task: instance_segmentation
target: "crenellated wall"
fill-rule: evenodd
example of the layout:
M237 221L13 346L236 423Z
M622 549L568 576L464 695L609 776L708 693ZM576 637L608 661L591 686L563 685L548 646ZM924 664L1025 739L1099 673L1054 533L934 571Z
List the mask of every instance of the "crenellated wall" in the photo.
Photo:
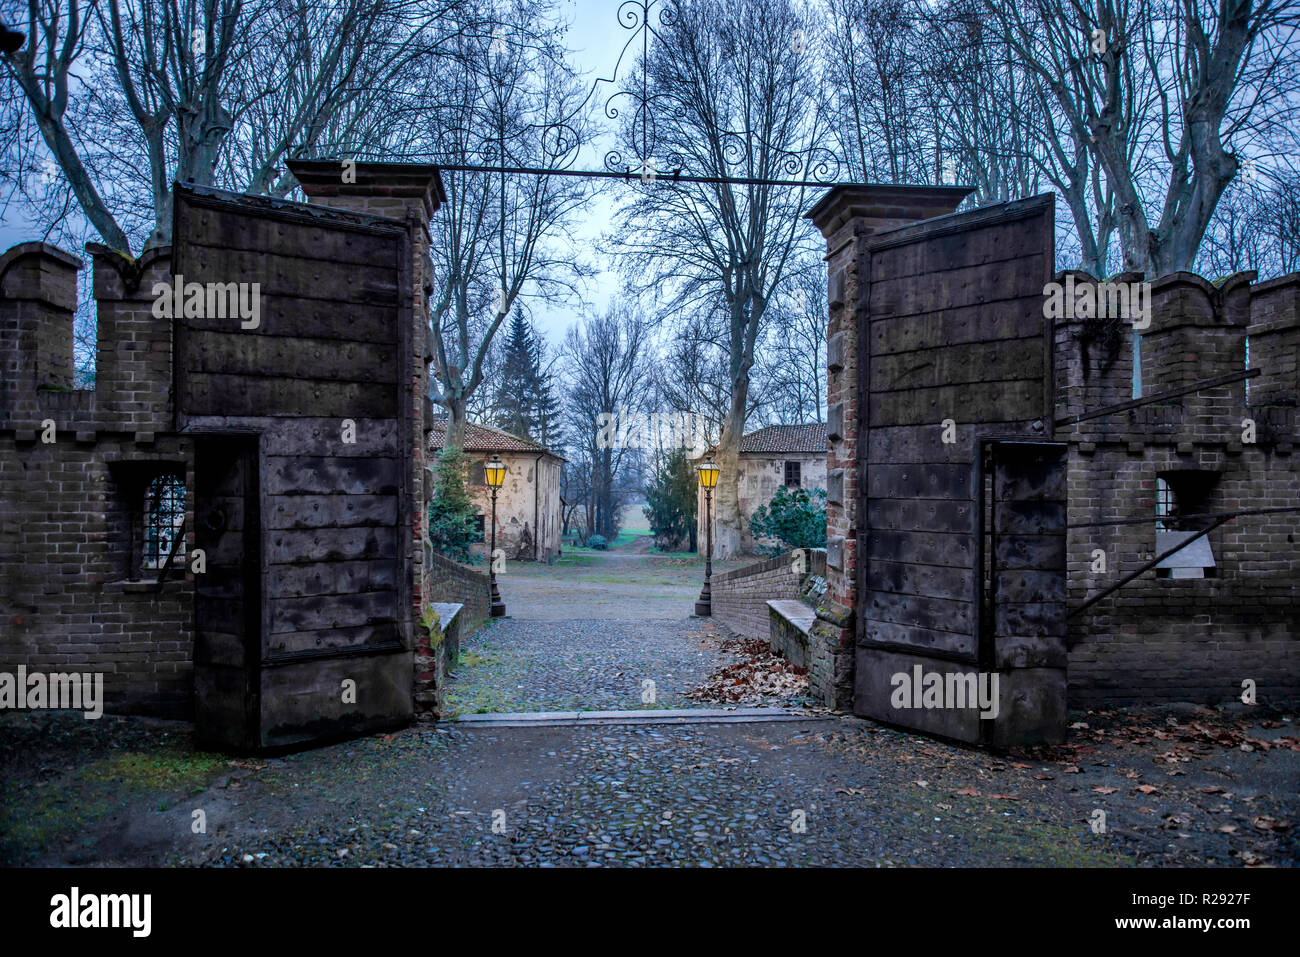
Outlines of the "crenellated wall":
M1214 514L1300 506L1300 465L1296 457L1297 351L1300 345L1300 273L1257 284L1253 274L1237 274L1216 285L1198 276L1181 272L1150 283L1150 325L1139 337L1142 396L1148 397L1245 370L1248 338L1251 368L1262 373L1248 384L1240 380L1071 424L1057 431L1069 444L1068 602L1072 609L1157 555L1157 478L1170 482L1184 514ZM1244 680L1254 681L1261 700L1300 696L1300 511L1241 516L1208 533L1214 565L1207 577L1174 577L1176 572L1152 570L1070 619L1069 692L1071 708L1178 700L1214 702L1240 697ZM1105 343L1080 320L1058 321L1056 332L1057 415L1063 418L1132 398L1133 329L1122 323ZM1208 519L1185 523L1194 531L1207 525Z
M27 243L0 255L0 671L13 671L19 663L36 672L105 672L105 709L182 716L192 713L194 580L179 561L162 583L138 570L140 508L148 478L169 471L185 481L187 529L193 529L193 447L190 439L172 435L170 323L152 317L151 280L167 276L171 250L158 248L134 263L101 247L91 247L99 336L98 370L95 390L71 390L73 316L80 259L47 244ZM184 549L193 543L193 532L186 532Z

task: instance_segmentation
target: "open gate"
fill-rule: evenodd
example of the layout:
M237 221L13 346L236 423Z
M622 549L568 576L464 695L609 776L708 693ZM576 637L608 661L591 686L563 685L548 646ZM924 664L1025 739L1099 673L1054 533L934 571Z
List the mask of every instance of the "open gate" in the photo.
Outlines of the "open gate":
M858 591L854 707L862 715L975 743L999 744L1060 738L1064 731L1065 671L1064 618L1065 471L1063 447L1052 442L1052 328L1043 311L1043 286L1053 278L1053 201L1047 196L936 218L880 233L867 240L864 299L858 332L860 386Z
M175 299L175 394L178 431L194 437L196 449L196 544L207 552L208 569L196 581L196 721L199 738L208 745L253 750L277 748L404 724L412 714L411 587L412 461L412 253L405 223L215 190L176 187L174 241Z

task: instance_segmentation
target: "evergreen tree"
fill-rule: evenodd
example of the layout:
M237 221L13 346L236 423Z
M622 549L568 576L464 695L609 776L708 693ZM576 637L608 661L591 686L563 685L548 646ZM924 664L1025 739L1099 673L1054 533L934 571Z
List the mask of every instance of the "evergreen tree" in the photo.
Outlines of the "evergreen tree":
M463 452L455 448L442 450L438 458L435 477L436 487L428 508L428 538L435 551L448 557L462 562L471 561L470 545L478 540L477 513L468 488L465 475L466 464Z
M493 418L497 427L517 436L531 438L534 425L531 407L536 389L537 372L535 365L537 343L530 324L517 309L511 317L509 331L505 342Z
M553 376L545 368L545 346L527 320L517 310L512 317L502 352L499 381L492 419L498 428L550 448L558 447L564 441L559 433L560 404L555 395Z
M662 551L674 550L684 544L693 552L696 548L695 543L697 503L696 481L694 471L684 449L675 448L666 456L645 490L647 504L643 511L649 522L656 548Z

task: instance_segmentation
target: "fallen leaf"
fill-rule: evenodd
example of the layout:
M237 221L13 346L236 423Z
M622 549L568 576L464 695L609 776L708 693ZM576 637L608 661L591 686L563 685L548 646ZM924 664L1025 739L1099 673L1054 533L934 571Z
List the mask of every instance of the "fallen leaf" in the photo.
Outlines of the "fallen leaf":
M1146 784L1142 785L1134 786L1133 790L1140 792L1145 795L1151 795L1160 793L1158 788L1152 785Z
M1091 791L1105 795L1116 793L1119 789L1114 787L1100 786L1094 786Z
M968 788L960 789L954 792L956 795L969 796L978 796L979 792L977 790Z

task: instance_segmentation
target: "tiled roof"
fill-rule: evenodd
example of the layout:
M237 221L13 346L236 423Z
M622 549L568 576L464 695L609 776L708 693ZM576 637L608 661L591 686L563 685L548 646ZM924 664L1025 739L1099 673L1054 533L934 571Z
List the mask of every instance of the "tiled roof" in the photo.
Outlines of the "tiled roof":
M742 453L825 453L827 449L826 427L824 423L807 423L794 425L776 425L763 428L742 437L739 450Z
M465 451L474 452L524 452L556 454L536 443L495 428L473 423L466 423L464 447ZM439 450L444 447L447 421L445 418L432 421L428 441L428 449Z

